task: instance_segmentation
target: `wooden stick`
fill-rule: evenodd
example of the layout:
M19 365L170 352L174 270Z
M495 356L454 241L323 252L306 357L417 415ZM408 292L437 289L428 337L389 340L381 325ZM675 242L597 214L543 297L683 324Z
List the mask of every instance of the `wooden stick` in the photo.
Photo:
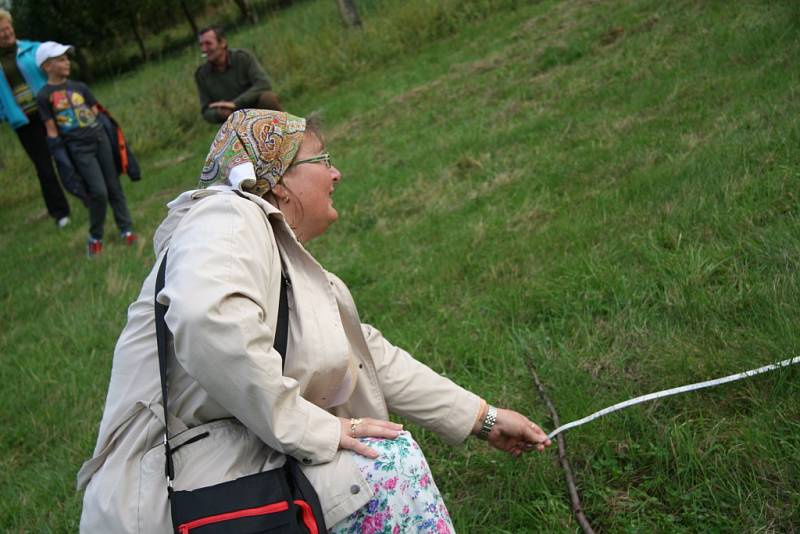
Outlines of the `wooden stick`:
M594 534L594 531L584 513L571 467L566 454L566 447L564 434L560 434L556 436L558 451L558 456L560 464L564 472L570 498L573 513L580 526L585 534ZM553 404L547 395L531 360L530 356L525 360L532 375L539 394L546 405L551 418L556 428L560 426L560 423L558 415Z

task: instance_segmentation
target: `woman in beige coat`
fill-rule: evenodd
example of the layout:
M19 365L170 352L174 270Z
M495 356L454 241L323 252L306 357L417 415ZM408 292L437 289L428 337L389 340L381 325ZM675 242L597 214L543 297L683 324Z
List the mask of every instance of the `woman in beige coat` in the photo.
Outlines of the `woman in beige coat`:
M483 436L493 446L517 456L550 445L542 429L514 411L493 408L476 395L447 380L390 343L373 327L361 323L350 293L341 280L324 270L303 245L323 233L338 217L331 197L342 177L324 150L324 140L315 124L279 111L242 110L233 113L217 134L202 172L200 189L184 193L169 204L169 213L155 234L156 263L128 313L128 320L115 349L110 385L94 455L78 472L78 488L85 488L81 532L171 532L161 439L164 425L155 337L153 298L157 268L169 248L165 287L157 298L169 307L165 318L174 340L167 359L170 371L169 420L177 489L194 489L277 467L287 454L297 458L319 495L327 525L336 532L374 529L452 531L450 520L416 444L400 425L388 421L390 412L405 417L456 445L472 434ZM273 345L282 269L290 282L288 344L285 368ZM385 467L394 460L415 468L391 471Z

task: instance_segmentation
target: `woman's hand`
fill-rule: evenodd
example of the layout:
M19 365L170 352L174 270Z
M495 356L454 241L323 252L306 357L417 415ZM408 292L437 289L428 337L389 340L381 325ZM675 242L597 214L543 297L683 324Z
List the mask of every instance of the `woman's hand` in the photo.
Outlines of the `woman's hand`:
M361 442L356 438L371 437L394 439L399 435L403 427L401 424L394 423L390 421L378 420L370 418L356 418L348 419L340 417L341 428L339 448L351 450L360 455L373 459L378 458L378 452Z
M535 449L541 452L552 443L539 426L532 422L524 416L515 411L498 408L496 423L488 435L487 440L489 444L498 449L512 454L515 458L526 452L530 452Z

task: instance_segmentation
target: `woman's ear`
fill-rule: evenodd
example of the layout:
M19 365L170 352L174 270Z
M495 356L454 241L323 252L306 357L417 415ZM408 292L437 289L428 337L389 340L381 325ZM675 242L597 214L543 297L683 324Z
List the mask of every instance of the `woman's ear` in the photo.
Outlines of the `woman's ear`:
M290 200L289 190L283 184L279 183L272 188L272 192L276 199L283 203L288 203Z

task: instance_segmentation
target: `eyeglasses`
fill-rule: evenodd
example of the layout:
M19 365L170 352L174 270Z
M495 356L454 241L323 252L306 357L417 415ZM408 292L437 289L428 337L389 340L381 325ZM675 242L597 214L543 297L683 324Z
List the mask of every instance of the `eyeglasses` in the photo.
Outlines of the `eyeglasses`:
M329 170L332 166L332 162L329 153L324 153L310 158L309 158L292 162L290 166L294 166L306 163L323 163Z

